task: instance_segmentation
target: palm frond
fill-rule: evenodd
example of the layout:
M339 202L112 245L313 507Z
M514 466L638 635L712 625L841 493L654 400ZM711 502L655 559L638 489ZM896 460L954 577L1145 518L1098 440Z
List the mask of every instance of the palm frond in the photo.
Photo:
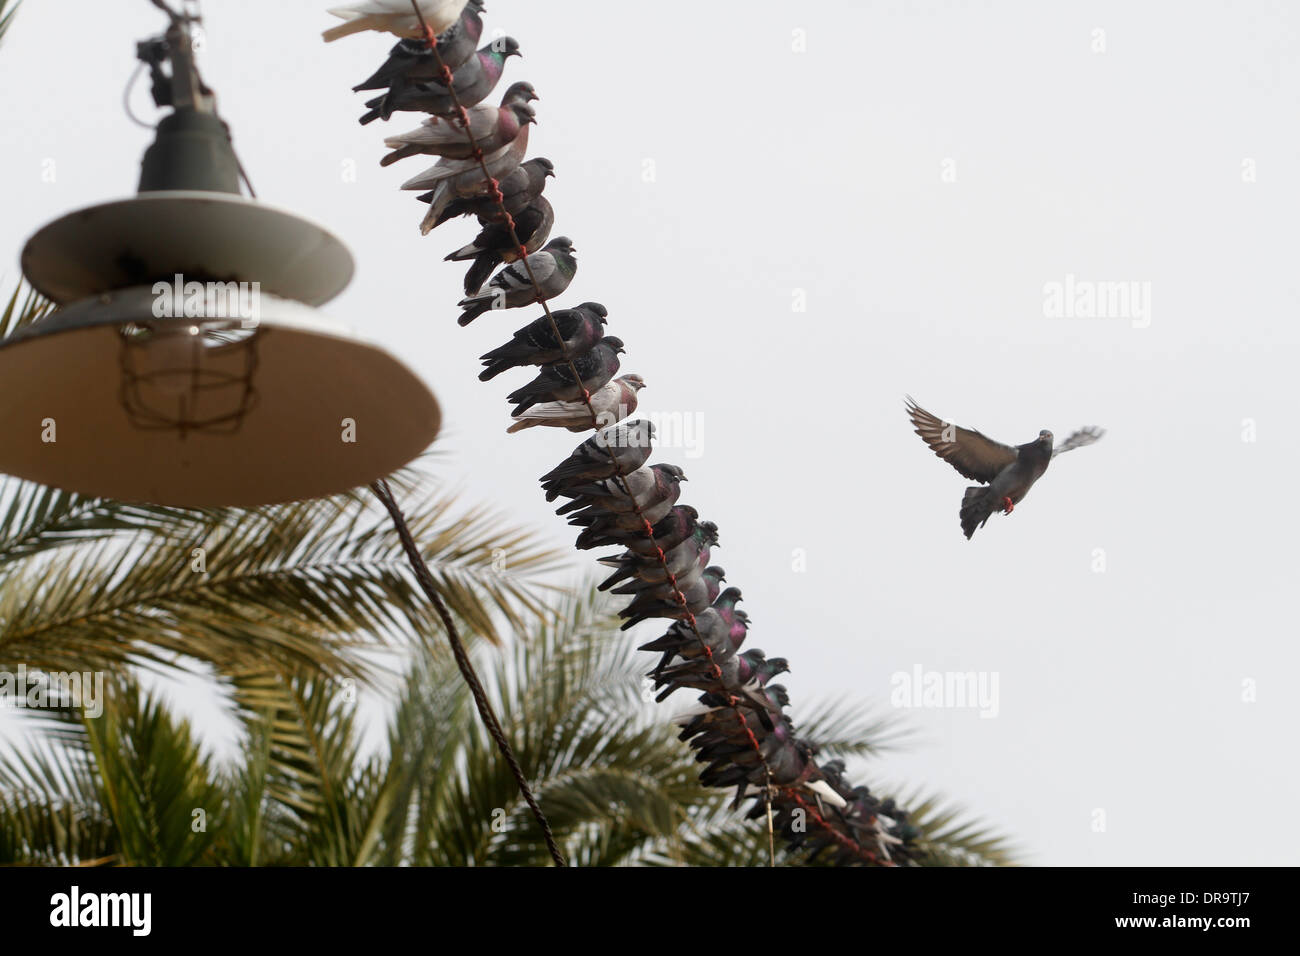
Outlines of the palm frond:
M10 481L8 505L0 522L0 664L21 662L57 670L104 669L138 661L167 666L186 656L235 667L253 654L261 658L365 676L360 663L343 659L358 646L386 646L431 638L440 628L401 554L395 532L372 500L356 494L258 509L169 509L82 498ZM529 535L479 510L458 513L451 498L435 494L427 481L404 481L412 497L422 500L407 516L448 604L478 633L499 641L504 629L525 629L534 615L547 613L542 596L549 589L537 578L559 563L557 554L532 544ZM500 572L500 549L511 550L511 573Z
M908 808L909 823L920 831L918 843L924 854L924 866L1016 866L1020 850L1009 838L985 824L969 818L967 811L937 795L917 790L895 797L897 804Z

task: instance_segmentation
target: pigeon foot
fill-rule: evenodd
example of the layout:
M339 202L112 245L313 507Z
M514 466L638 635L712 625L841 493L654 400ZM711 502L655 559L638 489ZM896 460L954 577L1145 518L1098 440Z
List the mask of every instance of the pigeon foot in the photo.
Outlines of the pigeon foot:
M1014 509L1014 505L1009 496L1002 498L1004 506L1004 513L1008 514L1012 513Z

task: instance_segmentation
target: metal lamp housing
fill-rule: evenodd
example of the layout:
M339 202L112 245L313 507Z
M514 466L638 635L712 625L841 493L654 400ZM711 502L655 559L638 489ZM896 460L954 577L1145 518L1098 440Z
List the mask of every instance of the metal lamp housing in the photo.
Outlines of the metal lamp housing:
M315 497L362 485L397 469L421 453L438 432L440 411L428 390L398 359L299 302L263 293L257 322L158 316L156 288L141 285L96 296L57 311L19 332L0 348L4 412L0 417L0 468L27 479L96 496L180 506L249 506ZM185 373L169 381L157 377L178 373L176 358L188 356ZM167 424L148 421L148 413L160 411ZM197 394L199 407L181 408ZM190 428L174 427L188 418Z

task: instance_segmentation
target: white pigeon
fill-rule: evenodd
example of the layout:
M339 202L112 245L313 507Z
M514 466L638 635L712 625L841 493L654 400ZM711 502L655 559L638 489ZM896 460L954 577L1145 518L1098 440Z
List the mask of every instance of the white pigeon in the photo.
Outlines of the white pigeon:
M327 12L348 22L323 31L325 42L332 42L343 37L368 30L390 33L404 38L419 38L425 36L410 0L363 0L352 5L330 8ZM436 34L442 33L458 22L468 0L418 0L418 7L428 27Z
M591 394L591 411L583 401L560 401L535 404L525 412L512 416L513 423L507 428L507 432L514 433L527 428L539 426L562 427L572 431L584 431L592 428L591 412L595 412L598 423L603 427L614 424L628 417L637 408L637 392L645 385L640 375L628 374L609 382ZM685 576L678 579L680 585Z

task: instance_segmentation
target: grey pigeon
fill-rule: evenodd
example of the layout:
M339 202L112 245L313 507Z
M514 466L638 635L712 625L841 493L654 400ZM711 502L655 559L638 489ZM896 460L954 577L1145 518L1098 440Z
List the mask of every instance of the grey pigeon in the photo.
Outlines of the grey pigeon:
M538 98L530 83L515 83L508 89L499 106L481 104L468 110L470 136L459 122L432 116L415 129L385 139L385 145L392 151L381 159L380 165L385 167L401 159L415 155L433 155L451 159L470 159L478 152L489 154L510 143L526 125L536 122L535 112L529 103Z
M680 479L666 472L655 472L655 486L646 494L633 497L621 494L615 497L596 499L584 496L576 499L556 512L563 513L574 506L591 502L569 517L569 524L586 527L599 536L613 529L641 532L647 522L653 525L665 517L676 503L681 491ZM673 465L657 465L653 468L673 469Z
M522 163L500 181L498 187L502 195L500 204L492 196L482 195L453 199L442 208L435 220L422 227L423 234L449 220L460 216L473 215L477 217L481 225L503 222L502 206L509 215L514 216L534 202L544 191L546 179L555 175L553 162L546 158L538 157ZM435 192L429 191L417 197L421 202L431 203Z
M653 424L647 420L638 420L631 423L603 429L581 444L562 462L540 479L548 501L552 501L566 488L596 480L627 475L644 465L653 449Z
M677 495L681 482L688 480L680 466L669 464L657 464L639 469L618 483L612 479L581 486L566 491L565 496L573 500L556 510L557 516L578 512L570 520L570 524L590 524L589 520L576 521L577 516L609 516L633 512L638 508L643 510Z
M699 523L692 537L668 551L663 561L628 550L617 556L597 559L599 563L615 568L615 572L598 585L598 590L607 590L622 581L632 578L651 584L668 582L670 573L674 579L679 579L697 566L702 570L708 566L711 548L718 544L718 530L716 524L705 521Z
M404 86L367 101L365 105L370 109L358 121L364 126L378 119L389 119L393 112L423 112L438 116L451 116L454 112L457 104L467 109L480 103L490 95L500 81L508 57L521 55L517 41L509 36L494 41L481 49L454 72L450 89L434 81L426 81Z
M569 360L553 362L542 366L534 380L511 393L506 400L516 404L513 415L521 415L534 405L543 402L580 400L584 394L598 390L614 378L620 367L619 354L624 352L623 341L615 336L605 336L590 351Z
M571 282L577 267L572 240L567 237L559 237L550 241L542 250L532 253L524 260L511 264L493 277L487 289L458 303L464 310L457 322L464 327L489 309L516 308L526 306L561 295Z
M587 529L579 536L576 546L579 551L605 545L620 545L635 553L655 559L660 551L667 552L694 535L698 522L698 511L691 505L675 505L666 514L651 526L650 535L646 534L646 525L644 520L630 528L623 528L615 524L597 523Z
M526 255L528 250L542 246L548 240L554 221L554 210L547 199L539 197L534 203L513 217L513 227L504 223L493 223L486 226L472 242L446 256L444 261L457 261L474 260L464 279L465 295L473 295L480 291L483 284L499 264L517 261L520 257L520 247Z
M635 412L638 404L637 392L646 385L640 374L630 373L611 381L591 395L590 410L583 401L545 403L534 406L521 416L514 416L514 422L506 429L509 434L536 426L563 427L575 433L591 429L593 411L598 427L607 427L625 419Z
M391 50L385 63L363 82L353 87L354 91L398 88L412 81L436 78L439 74L439 61L453 71L467 61L476 51L477 44L482 32L482 3L477 0L470 0L456 23L437 37L437 57L424 39L401 39Z
M970 539L978 527L982 527L995 510L1010 514L1037 480L1044 474L1054 454L1091 444L1102 437L1104 430L1089 427L1075 432L1054 452L1052 431L1042 430L1035 441L1012 447L990 439L981 433L947 423L918 406L911 398L907 397L907 412L916 432L939 457L947 461L964 477L981 482L986 486L971 486L965 491L960 511L961 526L966 538Z
M403 184L402 189L419 189L432 186L429 209L423 218L420 227L422 234L426 234L445 208L458 199L492 197L493 181L512 173L521 163L526 153L531 125L525 125L514 139L504 146L484 156L482 166L475 160L443 160ZM483 174L484 165L487 171L487 179Z
M574 308L554 311L550 317L544 315L515 332L510 342L479 357L486 368L479 375L480 381L487 381L509 368L545 364L580 355L591 350L603 336L608 313L601 303L585 302ZM557 328L561 336L558 340L554 334Z
M668 587L667 593L652 591L642 592L627 606L620 611L620 616L628 619L622 625L622 629L626 630L645 620L655 617L684 618L687 613L699 614L718 597L726 573L721 567L711 566L690 585L684 586L678 581L678 587L686 605L677 600L677 592Z

